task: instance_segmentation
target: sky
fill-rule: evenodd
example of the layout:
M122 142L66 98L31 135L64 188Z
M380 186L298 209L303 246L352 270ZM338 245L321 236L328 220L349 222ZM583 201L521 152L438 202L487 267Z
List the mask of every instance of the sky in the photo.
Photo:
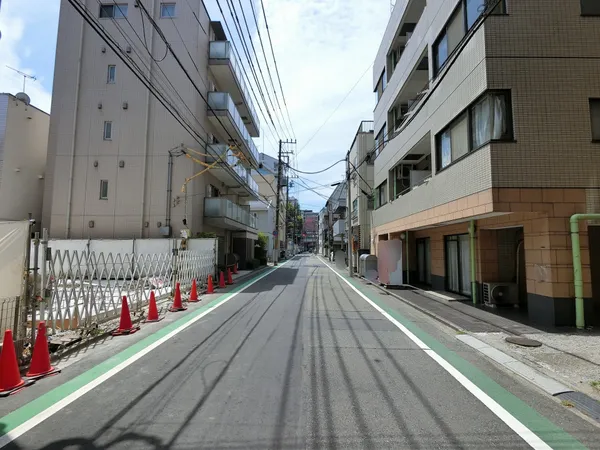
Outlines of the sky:
M293 163L297 169L307 172L318 171L345 157L361 120L372 120L375 103L372 82L372 64L390 14L390 0L263 0L285 97L291 119L291 126L282 124L280 132L275 137L261 120L263 137L255 140L260 150L276 157L277 140L296 138L298 145L286 147L296 153ZM5 66L9 66L35 76L35 81L27 80L26 88L33 105L50 112L56 38L60 0L0 0L0 92L16 93L22 90L23 77ZM289 194L299 199L302 209L320 210L333 189L330 184L340 181L344 177L345 164L339 164L329 171L315 175L300 174ZM268 45L268 38L258 0L254 0L260 18L259 27L271 66L272 76L276 77ZM222 20L221 14L214 0L205 0L212 20ZM250 26L259 59L264 63L256 28ZM225 20L235 29L226 7L226 1L220 0L226 16ZM249 0L242 0L246 11L250 15ZM316 189L321 195L306 189L306 185ZM285 107L280 96L281 108ZM288 118L284 108L283 115Z

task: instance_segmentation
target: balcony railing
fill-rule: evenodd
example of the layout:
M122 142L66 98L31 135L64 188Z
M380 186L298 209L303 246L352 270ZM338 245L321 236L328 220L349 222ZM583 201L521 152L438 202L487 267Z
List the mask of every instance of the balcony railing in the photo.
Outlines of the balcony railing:
M243 69L237 60L232 50L232 44L228 41L211 41L209 45L209 59L214 60L228 60L232 70L238 82L239 87L245 102L255 124L257 129L260 129L260 125L257 114L251 99L250 93L243 78Z
M211 163L218 161L227 164L231 170L235 172L244 184L245 183L258 197L259 193L259 189L258 185L252 177L251 174L251 170L242 165L240 159L236 156L232 150L227 150L227 145L223 144L213 144L208 146L208 154L212 156L207 156L207 163ZM223 157L219 158L221 155L225 155Z
M257 227L257 221L255 216L248 211L248 209L242 207L227 199L219 197L204 198L204 217L211 218L224 218L232 220L242 225L256 229Z
M256 164L258 164L259 157L259 153L241 118L237 109L233 101L228 93L212 91L208 93L208 103L211 109L215 111L227 111L231 119L248 150L254 159Z

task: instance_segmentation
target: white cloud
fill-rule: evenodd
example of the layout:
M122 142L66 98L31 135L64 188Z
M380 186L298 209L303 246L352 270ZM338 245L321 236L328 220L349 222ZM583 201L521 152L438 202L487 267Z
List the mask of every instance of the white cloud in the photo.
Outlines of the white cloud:
M50 11L56 12L59 2L47 0L41 1L37 0L4 0L0 12L0 31L2 35L0 42L0 92L15 94L23 90L23 77L6 66L8 66L37 77L36 81L26 80L26 91L32 100L32 104L49 113L51 102L51 91L41 84L48 80L41 74L43 69L47 71L47 67L34 67L24 61L32 55L32 45L25 43L28 34L34 25L37 25L55 14L49 15ZM56 23L49 26L51 30L56 29Z

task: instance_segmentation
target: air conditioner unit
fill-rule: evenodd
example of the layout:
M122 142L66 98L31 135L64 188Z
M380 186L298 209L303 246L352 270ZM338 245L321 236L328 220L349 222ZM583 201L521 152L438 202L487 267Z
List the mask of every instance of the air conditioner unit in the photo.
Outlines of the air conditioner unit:
M492 282L488 283L483 283L483 300L485 304L495 306L514 306L519 304L518 287L516 283L509 283Z

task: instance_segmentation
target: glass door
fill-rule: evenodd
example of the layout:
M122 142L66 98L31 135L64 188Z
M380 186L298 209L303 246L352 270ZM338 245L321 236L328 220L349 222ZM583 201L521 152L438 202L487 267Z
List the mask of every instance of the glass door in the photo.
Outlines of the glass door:
M454 292L460 294L470 296L471 292L470 255L470 242L468 233L462 235L446 236L445 254L446 266L446 284L448 291Z
M418 283L424 284L431 285L431 263L430 242L430 238L423 238L421 239L417 239L417 259Z

